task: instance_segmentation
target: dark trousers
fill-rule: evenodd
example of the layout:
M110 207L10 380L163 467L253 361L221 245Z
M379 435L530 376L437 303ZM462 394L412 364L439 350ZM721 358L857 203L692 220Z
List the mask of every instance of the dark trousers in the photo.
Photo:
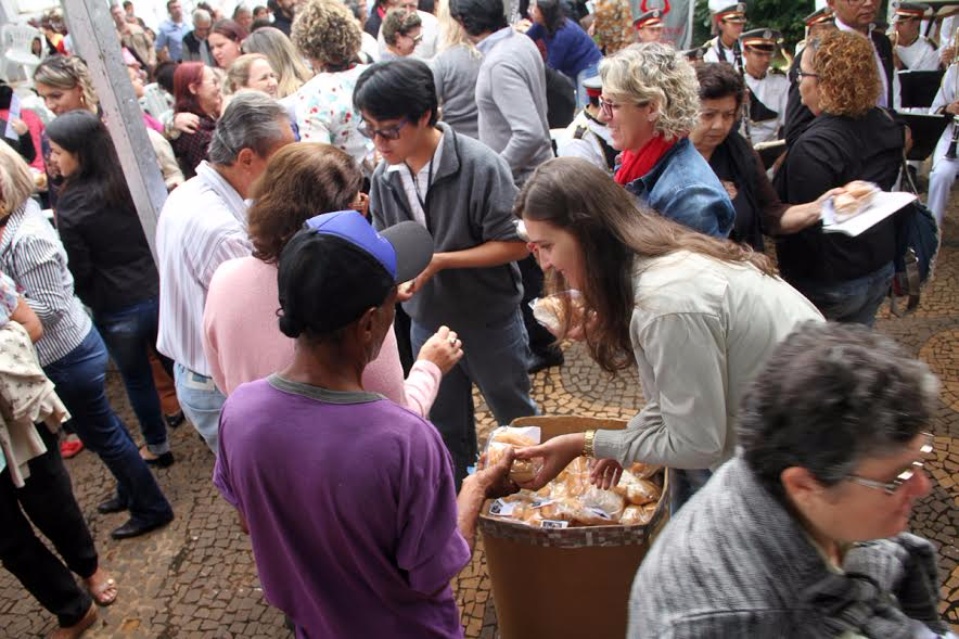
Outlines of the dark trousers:
M533 354L544 355L556 342L555 336L551 333L536 320L528 302L543 295L544 275L532 254L525 259L518 261L522 277L524 292L521 307L524 322L529 340L529 347Z
M130 403L139 421L142 434L152 453L162 454L168 451L167 431L148 355L157 341L158 321L158 298L151 298L129 307L111 313L97 313L95 323L109 352L121 374ZM160 354L160 360L169 375L173 377L173 362Z
M97 553L91 536L72 491L70 480L61 458L57 437L41 424L38 429L48 449L47 453L29 462L30 476L22 488L15 488L8 467L0 476L0 560L45 609L57 616L60 626L65 627L78 623L90 607L92 601L89 595L79 587L71 571L83 578L91 577L99 567ZM30 521L47 537L66 562L66 567L34 534Z
M117 497L129 507L132 520L141 524L152 523L172 517L172 509L119 417L115 414L108 401L105 388L105 376L108 359L107 351L97 330L92 327L84 341L64 357L44 367L44 372L56 386L57 393L71 414L74 429L86 447L97 454L117 480Z

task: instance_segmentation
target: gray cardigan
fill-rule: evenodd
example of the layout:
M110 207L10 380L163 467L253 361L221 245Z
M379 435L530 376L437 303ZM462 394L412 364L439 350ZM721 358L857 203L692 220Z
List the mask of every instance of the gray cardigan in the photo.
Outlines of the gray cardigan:
M523 185L536 167L553 157L547 115L545 68L541 54L530 38L507 27L509 33L497 32L488 37L496 40L485 54L476 83L476 101L478 109L479 139L503 157L510 166L515 183L519 186Z
M479 51L466 45L458 45L442 51L433 59L431 64L437 93L440 103L442 120L449 125L458 133L479 139L478 114L475 94L478 75L483 58Z
M742 458L736 457L721 468L666 526L642 564L632 587L628 637L665 639L781 637L819 639L864 637L907 639L947 631L937 612L938 590L935 548L927 541L906 533L893 539L857 544L846 552L842 573L830 568L796 518L762 486Z
M481 142L456 133L446 124L438 122L437 126L443 133L440 159L425 199L426 226L433 236L436 252L448 252L469 249L489 241L519 241L512 213L512 205L517 193L505 162ZM402 307L416 321L429 327L446 324L452 327L481 326L506 317L518 309L522 295L521 277L515 262L494 267L446 270L437 274ZM370 210L376 229L388 228L402 221L414 220L399 172L386 172L387 164L382 161L372 176Z

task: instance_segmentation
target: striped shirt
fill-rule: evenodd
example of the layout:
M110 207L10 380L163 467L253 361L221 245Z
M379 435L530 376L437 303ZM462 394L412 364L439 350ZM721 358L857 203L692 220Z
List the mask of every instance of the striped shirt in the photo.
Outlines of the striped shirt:
M196 168L196 176L172 192L166 201L159 219L156 240L160 286L158 350L186 368L204 376L211 376L212 372L203 350L203 314L210 281L218 266L226 260L252 255L252 245L247 235L246 224L247 205L237 191L205 160Z
M16 282L28 304L43 324L43 335L36 344L41 366L46 366L59 360L75 349L92 330L92 321L75 294L73 278L67 266L67 256L57 232L43 215L38 204L32 200L28 200L9 217L0 240L0 270Z

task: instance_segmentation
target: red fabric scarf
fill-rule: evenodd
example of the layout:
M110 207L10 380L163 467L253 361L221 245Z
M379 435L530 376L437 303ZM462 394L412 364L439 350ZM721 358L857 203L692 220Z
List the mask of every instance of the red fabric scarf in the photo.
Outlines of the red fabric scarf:
M622 154L621 166L615 175L615 181L621 185L625 185L647 174L671 148L675 145L676 141L667 142L663 136L657 135L637 152L625 150Z

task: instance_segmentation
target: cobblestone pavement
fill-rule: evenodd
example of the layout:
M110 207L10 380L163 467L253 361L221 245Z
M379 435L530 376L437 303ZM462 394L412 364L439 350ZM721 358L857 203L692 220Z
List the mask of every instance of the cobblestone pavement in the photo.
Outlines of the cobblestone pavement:
M239 529L235 515L210 482L214 460L188 424L170 433L177 464L156 474L176 510L177 518L169 527L140 539L116 542L109 539L109 530L123 522L123 515L99 515L94 505L111 493L114 481L96 457L88 451L66 462L72 476L76 495L95 537L103 564L119 582L120 594L115 605L100 610L100 621L86 636L92 639L121 638L291 638L280 613L266 603L258 582L248 539ZM925 291L921 310L907 319L880 319L878 329L893 336L930 364L943 381L941 403L933 428L938 459L930 467L934 489L916 510L912 529L939 544L942 596L941 613L959 630L959 550L956 537L959 526L959 303L959 228L952 210L935 280ZM628 418L642 403L638 382L632 374L613 380L599 371L587 358L579 345L566 348L567 363L561 368L544 371L534 378L534 394L544 413L592 415L597 417ZM472 561L454 582L468 637L496 637L496 617L481 542ZM56 621L39 606L7 572L0 570L0 639L20 639L43 636L54 628ZM110 378L110 397L128 424L136 424L115 373ZM493 424L484 404L477 398L481 432L485 434Z

